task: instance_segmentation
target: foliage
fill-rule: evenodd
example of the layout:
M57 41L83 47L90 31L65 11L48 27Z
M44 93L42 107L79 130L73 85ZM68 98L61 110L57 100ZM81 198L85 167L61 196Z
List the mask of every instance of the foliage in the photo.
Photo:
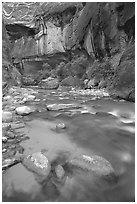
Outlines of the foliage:
M62 80L69 76L76 77L80 79L82 78L86 71L87 63L87 59L85 57L81 56L82 57L76 57L71 60L71 61L66 64L63 62L60 63L56 68L56 73L60 80Z
M114 75L114 71L112 67L110 62L109 61L105 61L101 63L99 61L95 61L92 65L88 67L87 74L88 78L91 79L95 77L97 77L101 79L102 78L108 78L113 75Z
M69 71L67 65L68 64L66 64L63 62L62 62L58 65L57 65L56 69L56 73L60 81L67 77L68 75L69 77Z

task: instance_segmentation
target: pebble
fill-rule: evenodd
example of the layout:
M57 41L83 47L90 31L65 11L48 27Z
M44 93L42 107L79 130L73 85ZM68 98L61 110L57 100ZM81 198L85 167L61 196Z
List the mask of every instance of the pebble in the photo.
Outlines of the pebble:
M12 113L8 111L2 111L2 122L11 122L13 120Z
M2 142L6 143L8 139L6 139L8 138L3 136L2 138Z
M56 125L56 128L63 129L67 128L65 127L67 126L63 123L60 123Z

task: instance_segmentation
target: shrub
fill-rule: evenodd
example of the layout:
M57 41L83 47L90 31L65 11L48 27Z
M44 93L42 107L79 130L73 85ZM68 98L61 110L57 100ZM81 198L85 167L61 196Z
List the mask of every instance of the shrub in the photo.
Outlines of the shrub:
M68 76L69 76L68 68L67 67L64 62L62 62L58 65L57 65L56 69L56 73L60 81L61 80L62 80Z
M74 58L71 62L71 75L74 76L75 76L81 79L85 73L86 72L87 64L87 60L84 56L80 56L82 57Z
M87 71L87 75L89 79L91 79L95 77L100 78L105 78L103 79L110 77L108 76L112 76L114 73L114 71L112 67L110 62L108 61L104 61L106 62L101 63L97 61L95 61L92 66L89 67Z

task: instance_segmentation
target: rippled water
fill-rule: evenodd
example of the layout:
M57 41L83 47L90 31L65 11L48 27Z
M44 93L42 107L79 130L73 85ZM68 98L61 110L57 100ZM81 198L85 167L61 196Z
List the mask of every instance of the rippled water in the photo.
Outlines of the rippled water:
M4 197L5 201L65 201L101 202L110 201L108 202L134 201L134 189L135 173L134 169L135 159L135 140L134 133L135 121L134 114L135 110L134 103L113 100L108 97L100 99L97 99L93 96L82 95L68 91L51 91L45 92L41 90L38 96L42 101L37 106L41 107L41 112L34 113L30 116L25 130L30 139L23 142L21 144L25 149L25 154L41 151L45 151L48 158L51 163L55 162L62 165L70 155L82 154L89 155L95 154L103 157L109 161L112 165L118 178L117 182L114 183L108 182L94 175L89 175L86 173L82 173L74 172L73 174L67 169L65 169L66 175L65 180L57 181L56 179L52 178L46 181L41 185L37 182L32 173L27 171L20 163L6 171L4 179L4 187L10 183L14 182L14 190L11 196ZM56 104L71 104L81 105L81 108L75 109L71 108L57 111L47 111L45 107L48 104ZM66 129L61 130L56 129L56 125L61 122L65 123ZM18 193L16 193L16 188L18 189Z

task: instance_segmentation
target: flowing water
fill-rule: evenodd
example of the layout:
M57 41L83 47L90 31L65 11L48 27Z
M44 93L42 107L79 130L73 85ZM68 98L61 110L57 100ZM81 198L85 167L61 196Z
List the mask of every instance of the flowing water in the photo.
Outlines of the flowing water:
M108 97L98 98L91 95L82 94L78 92L62 90L50 91L39 90L37 98L41 99L39 103L33 102L41 111L33 113L29 117L25 118L27 126L24 130L29 137L29 139L21 143L25 150L24 153L29 154L35 152L42 151L46 152L47 157L51 163L63 164L64 160L71 155L83 154L86 155L92 155L93 153L102 157L109 161L112 165L117 176L117 181L113 183L106 181L93 174L89 175L83 171L84 172L70 172L65 168L65 178L58 182L54 177L40 184L34 177L32 173L28 171L20 164L13 167L6 171L3 180L4 188L7 184L12 191L7 190L7 194L4 193L3 201L56 201L91 202L128 202L134 201L135 177L135 123L134 113L135 111L134 103L128 102L121 100L114 100ZM76 108L71 107L63 110L55 110L47 111L45 106L49 104L75 104ZM64 123L66 127L65 129L56 128L57 123ZM14 192L12 185L8 184L14 182ZM33 104L31 102L27 104ZM5 192L7 188L3 191Z

